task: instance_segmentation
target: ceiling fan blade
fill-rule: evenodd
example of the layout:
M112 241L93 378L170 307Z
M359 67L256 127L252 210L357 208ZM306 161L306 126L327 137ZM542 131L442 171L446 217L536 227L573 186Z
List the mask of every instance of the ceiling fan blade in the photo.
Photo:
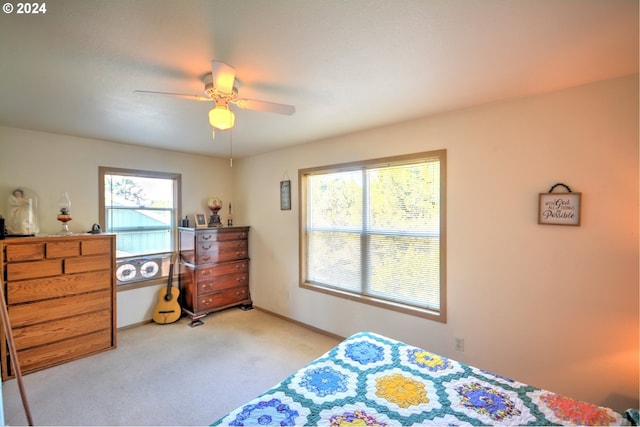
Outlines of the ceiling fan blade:
M219 61L211 60L212 70L213 87L219 92L227 94L228 93L232 93L235 79L235 69L229 65Z
M233 102L240 108L244 109L262 111L275 113L280 114L289 115L293 115L296 111L294 106L290 105L276 103L263 101L244 99L239 99Z
M146 96L149 95L153 96L157 95L164 96L168 96L176 98L186 99L191 100L208 102L215 101L210 98L197 95L182 94L178 93L162 92L148 91L138 90L134 90L133 94Z

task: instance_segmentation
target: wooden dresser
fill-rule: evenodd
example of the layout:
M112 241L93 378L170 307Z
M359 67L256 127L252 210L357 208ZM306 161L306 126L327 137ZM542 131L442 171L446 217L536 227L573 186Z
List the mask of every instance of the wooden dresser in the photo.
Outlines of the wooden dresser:
M192 326L202 323L198 320L212 312L235 306L251 308L252 304L249 288L249 269L248 246L249 227L228 227L193 229L180 227L179 233L180 272L179 277L182 310L192 319Z
M10 321L22 373L29 373L116 347L115 235L87 235L11 238L0 240L1 271ZM3 327L0 332L2 339L0 348L2 376L3 380L14 377Z

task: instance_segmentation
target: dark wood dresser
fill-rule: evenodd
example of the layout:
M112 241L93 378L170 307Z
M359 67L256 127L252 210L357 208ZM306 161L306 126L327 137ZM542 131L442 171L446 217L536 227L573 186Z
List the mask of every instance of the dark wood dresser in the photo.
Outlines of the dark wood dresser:
M248 247L249 227L235 227L195 228L179 227L179 242L180 264L179 281L181 293L181 305L183 310L192 320L191 326L195 326L201 323L201 318L212 312L235 306L246 308L252 308L249 286L249 268Z
M116 347L115 239L114 235L88 235L12 238L0 241L0 269L8 307L9 320L22 373L29 373ZM13 377L4 329L0 328L1 344L0 348L2 376L3 380Z

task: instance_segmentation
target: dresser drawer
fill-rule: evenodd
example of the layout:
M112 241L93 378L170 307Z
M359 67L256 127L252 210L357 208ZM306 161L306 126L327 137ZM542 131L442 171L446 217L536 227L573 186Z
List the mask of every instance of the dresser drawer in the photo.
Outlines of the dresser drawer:
M53 260L48 260L24 262L12 263L8 263L6 267L7 277L7 281L44 277L58 275L62 274L63 270L62 268L63 262L61 259L55 259Z
M18 244L10 245L6 246L6 261L10 262L14 261L18 261L39 260L44 259L45 255L45 243L36 243L34 244Z
M198 297L196 310L205 312L213 309L235 304L248 300L249 291L247 286L232 288L200 297Z
M84 255L111 254L111 240L83 240L81 243L81 254Z
M229 262L208 267L199 269L196 270L196 278L198 281L229 274L244 272L248 272L250 270L248 269L249 261L247 260L243 260L241 261Z
M112 327L111 310L102 310L104 311L95 312L59 320L54 320L39 324L20 328L14 328L13 332L15 344L17 350L23 350L31 347L35 347L67 339L81 336L86 334L103 330L108 330Z
M67 274L84 272L110 269L112 266L112 259L110 255L92 255L66 259L65 262L64 272Z
M238 250L236 251L224 252L220 252L198 256L196 258L196 264L206 264L224 262L246 259L248 256L248 252L245 250Z
M246 250L248 246L248 240L232 240L230 241L225 241L221 242L219 241L199 242L196 247L196 252L197 256L207 255L214 254L222 252L227 252L241 250Z
M44 300L27 304L14 305L8 307L11 323L14 328L45 322L52 320L67 318L72 316L89 313L102 310L109 310L112 303L110 290L106 290L96 292L81 294L53 300Z
M217 277L215 280L207 281L198 282L198 296L238 286L247 286L249 282L248 277L248 273L240 273Z
M87 335L83 337L69 339L42 347L38 347L24 350L18 352L18 357L20 362L20 366L23 372L27 372L45 368L85 356L93 353L111 348L113 345L111 331L105 330Z
M80 241L64 241L62 242L51 242L46 244L46 256L48 259L53 258L71 257L80 256Z
M68 275L63 275L29 280L11 281L7 282L7 299L9 305L36 301L53 298L63 297L76 294L110 289L112 285L112 276L111 271L102 271Z
M248 236L248 231L226 231L226 229L218 229L220 230L215 230L198 233L196 239L197 243L202 242L219 241L240 240L242 239L247 240Z

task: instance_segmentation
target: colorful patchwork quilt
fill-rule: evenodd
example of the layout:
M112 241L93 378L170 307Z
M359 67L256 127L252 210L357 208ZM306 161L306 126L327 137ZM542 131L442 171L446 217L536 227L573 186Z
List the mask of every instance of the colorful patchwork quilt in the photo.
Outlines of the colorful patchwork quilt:
M374 333L363 332L350 337L302 369L294 373L260 396L226 415L211 425L250 426L266 425L277 426L341 426L345 425L390 426L434 425L628 425L623 416L607 408L577 401L503 377Z

